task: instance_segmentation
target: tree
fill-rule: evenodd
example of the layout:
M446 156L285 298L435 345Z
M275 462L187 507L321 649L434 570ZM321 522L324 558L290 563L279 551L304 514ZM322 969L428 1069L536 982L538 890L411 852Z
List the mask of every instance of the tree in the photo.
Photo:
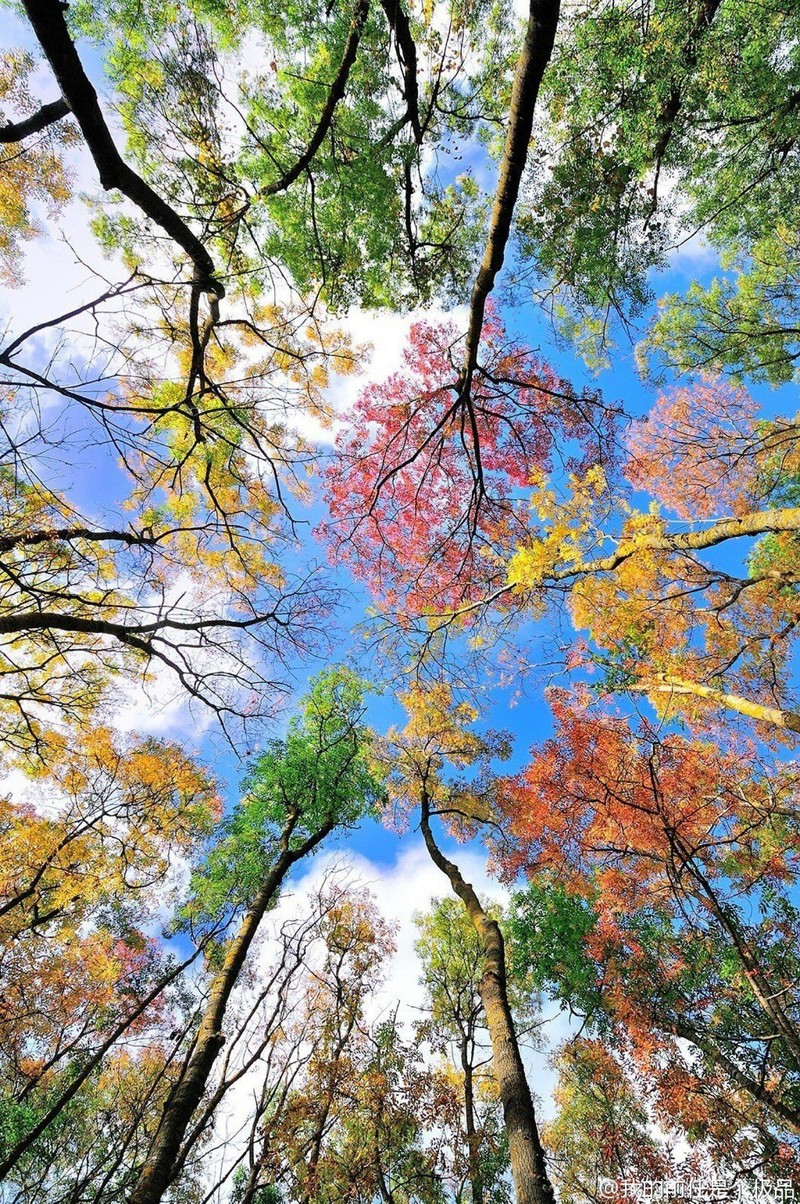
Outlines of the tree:
M69 802L53 824L8 802L3 813L21 851L6 852L5 966L23 979L11 993L6 1167L26 1190L61 1192L66 1161L80 1163L71 1191L142 1201L198 1194L219 1111L249 1074L264 1071L245 1153L207 1190L248 1201L402 1198L440 1204L446 1173L442 1134L458 1132L453 1086L425 1076L397 1027L366 1022L366 988L389 941L375 915L340 900L318 919L328 944L316 978L301 978L301 936L247 1006L241 981L263 921L296 862L382 801L385 774L395 803L417 810L427 849L460 900L474 953L466 1013L458 1012L472 1204L489 1195L474 1099L476 988L487 1023L518 1200L547 1204L553 1194L518 1042L504 932L435 835L436 817L461 838L492 831L507 870L535 874L516 916L517 943L542 988L585 1012L597 1031L562 1066L562 1113L552 1133L562 1191L591 1198L597 1173L661 1166L645 1135L647 1111L679 1121L719 1165L790 1165L799 1047L794 1001L794 770L760 765L731 718L747 716L772 743L800 730L790 670L797 613L795 421L762 419L737 382L748 373L776 383L794 376L798 57L795 13L733 0L619 6L531 0L524 31L501 0L433 6L359 0L309 12L293 3L155 6L120 0L22 0L42 62L14 57L0 86L13 191L0 194L10 222L0 255L14 258L34 231L37 203L60 205L69 195L68 147L80 144L109 199L95 203L98 242L118 260L92 297L6 334L0 349L0 667L7 753L47 769ZM417 654L407 728L374 750L362 723L360 685L347 674L325 674L283 740L273 741L195 870L178 940L194 942L186 965L150 934L136 898L165 881L173 851L195 855L189 816L211 824L211 788L178 750L131 741L129 770L110 736L95 776L59 760L79 732L97 750L99 716L132 681L164 670L223 721L268 715L290 661L325 646L336 596L298 542L306 472L318 458L297 422L330 421L329 377L358 359L334 315L355 303L398 307L468 300L465 325L414 323L402 371L363 392L328 477L331 555L367 583L399 646L412 634ZM626 485L616 473L616 415L592 390L577 394L538 355L511 340L491 300L507 259L596 363L611 341L610 313L634 321L649 300L649 272L695 226L725 249L724 276L667 303L649 338L656 364L731 374L733 388L711 375L666 395L631 441ZM664 726L634 728L553 694L558 735L515 780L499 783L490 765L503 740L475 735L441 652L448 632L468 632L473 650L565 598L587 639L566 649L578 681L603 668L599 690L653 703ZM468 146L498 159L495 193L444 165ZM98 444L110 499L79 503L70 485ZM201 951L207 959L198 1002L176 984ZM28 82L35 67L60 95L36 108ZM752 541L746 570L715 557L742 537ZM36 1062L19 1029L32 1000ZM647 488L663 511L635 505L628 486ZM294 1015L286 1002L302 980L308 1004ZM112 1120L115 1101L130 1090L121 1133ZM667 727L679 702L689 734ZM87 905L74 885L80 874L95 894ZM164 1037L173 997L177 1036ZM725 751L709 746L711 716ZM94 1116L103 1140L87 1151Z
M708 361L704 334L712 327L711 342L728 343L734 364L743 335L752 336L751 356L776 365L781 339L773 320L778 315L762 290L765 275L757 265L748 284L752 264L772 258L765 247L775 231L796 227L797 98L796 14L780 4L763 6L757 13L737 0L703 0L685 5L668 1L620 8L588 0L572 9L561 23L559 40L546 81L540 133L552 156L541 155L519 216L520 271L563 329L594 362L605 354L616 317L629 327L642 318L653 295L648 270L665 265L671 250L699 234L736 260L750 319L745 329L717 303L730 295L723 279L708 292L696 285L687 304L671 300L656 343L663 345L676 311L678 325L700 306L706 311L695 327L693 364ZM783 278L791 291L791 270ZM567 218L554 223L555 210Z
M445 898L416 920L420 935L416 948L422 967L422 981L426 989L429 1017L418 1024L418 1033L427 1040L435 1053L447 1055L457 1074L464 1119L462 1140L466 1148L466 1158L456 1157L453 1167L459 1186L455 1194L458 1201L464 1196L461 1184L468 1180L471 1204L482 1204L483 1200L502 1201L508 1195L504 1178L508 1171L508 1148L498 1111L497 1086L493 1075L480 991L485 956L482 942L459 900ZM527 985L509 972L509 995L518 1035L530 1029L532 1007ZM495 908L490 912L497 921L501 919Z
M9 746L36 752L55 722L88 720L117 683L161 669L182 690L223 717L263 714L281 680L279 668L299 650L319 647L322 619L331 609L336 594L312 572L290 571L279 564L292 534L284 492L308 453L280 424L281 401L300 396L314 409L331 359L346 368L353 362L337 335L328 349L313 332L296 339L297 316L286 315L244 373L238 364L236 390L223 388L222 379L232 362L234 343L215 342L216 386L207 385L200 411L178 376L165 378L158 354L185 356L176 342L188 334L181 317L141 316L154 332L153 354L133 358L133 348L114 344L99 364L40 370L23 362L29 343L60 324L51 319L7 342L1 354L12 407L4 417L0 472L3 574L0 626L3 647L4 707L9 716ZM95 464L126 497L127 517L115 512L80 513L68 496L41 477L39 461L69 466L84 463L86 438L95 443ZM135 276L118 289L113 287L72 315L101 321L106 309L131 303L146 286ZM58 423L43 420L38 399L52 389L64 400ZM265 329L250 322L257 343ZM115 457L121 460L129 480L119 474ZM66 346L64 359L73 358L75 346Z
M603 1195L604 1181L665 1182L675 1178L675 1167L664 1144L654 1136L642 1084L623 1068L601 1041L578 1038L565 1044L555 1057L560 1079L554 1095L559 1109L556 1118L543 1131L562 1198L568 1201L595 1201Z
M340 1181L352 1169L341 1159L331 1130L339 1127L357 1092L359 1030L366 1024L365 1001L375 988L383 960L392 949L390 935L373 905L364 900L344 900L327 915L324 931L325 948L316 983L311 987L307 1006L311 1017L312 1049L303 1086L290 1093L284 1125L278 1132L275 1152L284 1164L293 1197L307 1204L322 1198L336 1199L338 1193L329 1180Z
M386 766L390 795L405 814L419 806L420 826L430 858L445 875L460 900L482 947L484 961L479 990L492 1049L493 1067L503 1111L515 1194L519 1204L545 1204L553 1198L530 1090L525 1073L509 999L505 943L501 929L454 862L443 853L430 824L433 816L443 816L460 835L472 834L483 822L492 819L492 782L487 769L493 755L504 751L503 741L494 734L488 741L469 729L477 714L468 704L455 701L449 686L439 685L426 690L417 685L403 700L410 719L402 732L390 732L381 749L381 762ZM451 783L446 776L448 762L477 771L475 782Z
M563 468L582 474L609 453L613 417L589 391L578 396L526 347L511 340L492 311L483 325L481 356L472 374L470 417L466 417L453 390L454 375L463 347L456 327L418 322L411 327L402 370L381 384L368 386L359 396L349 425L338 439L338 455L326 474L331 521L321 529L337 557L344 557L385 608L399 607L406 618L464 612L504 583L506 548L523 540L529 525L529 508L522 494L532 477L547 472L565 444L576 452L564 458Z
M239 921L235 934L219 949L208 995L178 1080L164 1107L155 1137L130 1196L131 1204L154 1204L161 1199L175 1173L181 1144L204 1092L225 1037L224 1022L229 998L264 916L296 863L313 852L335 828L354 824L377 803L382 789L367 765L369 735L363 724L362 685L345 671L329 670L317 678L283 741L277 741L257 760L247 782L247 796L233 813L198 875L192 911L213 919L225 914Z
M795 1107L798 1042L792 931L798 919L790 889L796 871L795 776L791 766L754 773L751 750L718 750L708 741L658 734L645 725L637 734L619 717L594 715L561 699L556 705L559 729L501 795L517 846L502 853L508 871L523 864L534 877L529 894L517 896L517 925L527 933L525 952L534 973L558 984L558 995L588 1014L603 1037L629 1051L654 1087L658 1107L669 1127L677 1116L688 1134L708 1141L718 1157L746 1163L748 1157L792 1160L799 1119ZM546 901L547 873L556 873L563 890L555 906ZM690 1041L698 1057L686 1056L679 1042ZM563 925L574 934L568 945L558 935Z
M313 976L302 1016L309 1053L302 1080L291 1085L282 1115L271 1116L265 1135L263 1165L270 1177L298 1204L346 1199L360 1202L402 1199L426 1204L443 1199L439 1175L441 1137L424 1133L440 1123L435 1085L399 1032L396 1011L385 1020L370 1021L369 1010L392 948L390 933L372 901L363 892L343 898L329 913L322 930L323 957L309 968Z
M603 669L606 690L647 695L663 715L679 707L689 719L730 711L756 720L767 739L800 728L790 676L790 661L796 625L796 533L800 526L800 512L796 506L795 423L787 417L764 419L746 392L708 380L664 393L646 423L636 425L630 437L625 481L598 462L565 478L561 472L533 471L527 505L521 497L509 500L506 526L482 527L465 545L472 559L458 549L464 577L438 580L432 557L426 582L411 551L393 556L392 539L402 548L403 527L379 507L353 524L352 542L376 589L396 590L403 598L400 631L416 645L418 658L441 653L447 633L469 632L474 649L503 637L507 648L524 620L558 612L566 596L574 625L590 636L567 647L567 667L573 671ZM453 513L427 493L423 475L415 504L425 540L437 539ZM629 485L652 490L656 501L645 511L632 506ZM732 555L743 539L751 541L747 564L739 568ZM673 531L670 510L694 529ZM714 549L732 547L724 568L714 556ZM423 580L428 596L410 582ZM344 504L355 510L352 494Z
M109 1050L101 1065L85 1081L80 1092L74 1096L4 1180L4 1191L10 1200L123 1201L134 1180L136 1166L153 1137L157 1117L174 1082L177 1070L175 1042L168 1039L170 1030L165 1028L161 1035L148 1041L142 1034ZM194 1204L203 1197L199 1182L189 1168L175 1197L183 1204ZM186 1017L174 1009L168 1018L183 1029ZM16 1117L3 1117L12 1123Z
M333 1166L327 1190L331 1204L347 1193L361 1204L368 1204L377 1196L386 1204L408 1200L410 1204L442 1204L447 1198L448 1163L456 1122L456 1102L449 1084L437 1072L426 1065L415 1045L402 1038L396 1011L385 1021L375 1023L367 1033L360 1064L356 1066L356 1088L351 1106L342 1115L341 1132L331 1153Z
M400 4L360 5L319 14L199 5L184 12L112 3L82 5L68 13L54 0L25 0L24 13L61 97L38 108L22 90L2 132L34 193L48 162L50 196L66 193L60 160L37 157L36 137L56 146L78 133L104 191L115 194L94 222L101 245L124 261L124 279L103 280L94 297L7 335L0 352L4 397L2 471L4 524L0 631L11 749L50 765L70 723L84 732L110 700L112 686L154 663L172 671L188 694L224 716L263 714L280 673L255 660L242 638L252 632L275 660L308 649L334 598L315 582L290 578L281 556L296 532L288 498L310 454L288 421L298 399L305 413L321 417L329 367L351 367L354 355L320 304L385 301L400 285L406 302L465 287L486 231L487 250L475 287L457 408L469 418L484 308L505 252L538 88L552 48L559 6L534 2L519 56L514 24L504 6L454 6L445 34L428 12L411 19ZM160 1198L180 1159L184 1135L207 1085L230 993L257 928L285 875L338 822L354 822L378 789L347 740L314 743L301 724L263 759L247 805L235 810L199 873L186 923L203 928L214 974L193 1043L170 1087L133 1198ZM472 178L441 185L423 165L429 143L490 134L508 107L510 118L493 215ZM100 442L103 452L127 515L122 521L111 505L79 506L64 485ZM250 37L263 38L275 55L271 78L225 80L225 52ZM132 1016L124 1016L66 1088L62 1111L94 1072ZM120 150L117 127L89 77L102 57L128 145ZM239 921L239 932L214 954L210 932ZM32 1144L54 1120L51 1108L24 1137ZM95 40L97 58L82 53L85 37ZM223 109L234 116L235 134L224 128ZM41 339L53 348L42 363Z
M648 421L633 433L627 475L636 486L647 482L660 503L697 527L675 533L657 506L644 514L624 504L621 528L613 552L599 555L594 517L608 496L604 486L598 499L577 488L571 504L576 512L573 530L565 541L555 491L549 486L537 506L546 523L542 533L518 550L509 565L509 585L487 600L505 607L525 606L569 588L575 625L587 629L593 643L582 655L605 668L609 688L646 693L659 709L678 704L699 718L713 710L732 711L759 721L761 733L797 728L789 666L795 627L797 511L795 500L794 423L788 419L762 420L748 394L710 382L674 390L660 399ZM746 565L740 569L731 557L724 568L703 553L744 538L752 540Z
M180 978L194 957L179 961L153 934L159 907L169 910L171 893L176 889L175 865L193 854L218 817L220 805L214 780L176 746L145 739L125 742L103 729L85 734L81 747L64 745L60 761L31 781L31 803L4 800L0 809L0 976L2 987L0 1072L3 1120L0 1172L30 1186L49 1165L41 1142L58 1144L65 1129L80 1129L91 1110L86 1100L99 1091L114 1079L113 1063L125 1081L139 1081L135 1065L126 1070L124 1043L139 1044L150 1051L140 1070L142 1090L159 1092L159 1075L169 1074L171 1043L165 1038L171 1027L181 1030Z
M728 271L706 286L694 281L684 295L670 293L660 301L660 311L641 349L651 371L666 368L681 371L708 371L729 374L736 383L748 379L779 385L796 378L795 364L800 355L794 311L796 302L798 233L796 225L789 227L782 220L775 230L764 234L747 247L735 244L723 252L720 265Z

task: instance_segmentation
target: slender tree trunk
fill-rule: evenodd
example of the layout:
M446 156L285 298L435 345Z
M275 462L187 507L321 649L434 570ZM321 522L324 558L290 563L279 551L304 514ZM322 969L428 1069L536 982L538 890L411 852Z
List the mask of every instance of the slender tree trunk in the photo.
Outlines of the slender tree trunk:
M476 1130L473 1073L473 1067L469 1055L468 1038L465 1034L461 1043L461 1060L464 1079L465 1125L469 1162L469 1170L472 1204L483 1204L483 1189L480 1164L480 1137Z
M336 1042L328 1071L326 1089L315 1124L307 1157L308 1173L302 1204L314 1204L318 1191L319 1167L322 1151L322 1145L331 1110L333 1106L341 1060L351 1037L357 1016L353 1014L347 1021Z
M461 378L461 391L468 398L477 359L487 300L494 286L497 275L503 264L517 200L530 146L535 108L542 79L553 49L560 12L560 0L530 0L528 18L522 49L515 72L507 120L506 137L492 213L483 258L473 286Z
M511 1169L517 1204L554 1204L554 1194L547 1172L543 1148L539 1137L532 1097L525 1073L507 994L505 951L503 937L498 924L484 910L473 887L465 881L457 865L446 858L437 845L430 826L430 798L423 784L421 803L421 829L431 859L448 878L455 893L462 901L482 944L485 957L485 970L479 986L492 1048L494 1075L498 1085L508 1138Z
M215 1061L225 1040L223 1024L229 998L264 915L292 866L311 851L334 827L330 821L294 851L289 848L290 827L284 834L282 852L243 919L237 933L228 946L223 963L214 978L195 1039L184 1065L182 1073L167 1102L152 1146L129 1198L128 1204L158 1204L171 1182L182 1142L207 1085Z
M260 1186L265 1186L260 1181L261 1163L257 1163L250 1168L246 1184L242 1192L240 1204L254 1204L256 1193Z
M336 107L345 93L350 72L355 61L362 32L368 16L369 0L356 0L349 33L340 65L335 78L329 88L327 97L317 126L305 150L299 157L291 168L284 172L278 180L262 189L259 195L266 197L275 195L289 188L307 169L322 144L331 125Z
M800 1111L787 1105L761 1082L753 1079L744 1073L731 1057L726 1054L694 1027L678 1019L665 1025L654 1016L653 1023L689 1042L704 1053L736 1083L784 1123L789 1125L796 1133L800 1133Z
M150 1005L195 959L200 954L198 949L194 954L171 970L156 985L114 1029L99 1048L83 1065L80 1071L64 1091L25 1136L16 1143L0 1163L0 1183L4 1180L19 1160L53 1122L70 1102L93 1072L101 1063L108 1052L125 1031L143 1014Z
M381 1201L385 1204L393 1204L393 1196L388 1187L380 1160L379 1156L376 1151L376 1161L375 1165L376 1175L376 1183Z

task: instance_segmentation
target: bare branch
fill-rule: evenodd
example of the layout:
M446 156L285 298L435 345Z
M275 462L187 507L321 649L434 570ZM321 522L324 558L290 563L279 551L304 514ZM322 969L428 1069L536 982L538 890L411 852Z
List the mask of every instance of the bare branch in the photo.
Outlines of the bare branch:
M70 109L66 100L62 97L57 100L41 106L39 110L20 121L9 123L0 127L0 143L18 143L33 134L40 132L69 114Z

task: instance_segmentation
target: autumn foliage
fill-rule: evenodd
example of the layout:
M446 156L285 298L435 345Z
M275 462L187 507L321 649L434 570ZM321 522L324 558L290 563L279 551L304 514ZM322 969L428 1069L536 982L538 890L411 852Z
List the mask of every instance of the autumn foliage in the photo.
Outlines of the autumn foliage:
M566 891L560 912L534 907L540 921L530 937L563 996L589 1011L590 1023L645 1075L653 1093L651 1104L668 1125L679 1123L709 1145L714 1157L746 1158L746 1145L732 1116L739 1106L779 1134L784 1125L796 1126L794 1070L800 1032L792 994L798 914L791 899L800 848L794 803L798 782L792 766L767 772L756 765L752 746L721 751L710 742L660 732L645 723L635 732L621 716L594 712L572 698L554 697L557 734L535 750L528 768L502 785L500 797L510 831L510 844L498 844L497 856L507 875L522 869L531 877L532 900L548 880ZM547 945L571 908L582 934L572 952L556 953ZM676 1038L690 1041L699 1051L700 1063L694 1062ZM780 1137L766 1143L779 1162Z
M459 394L459 353L462 337L452 323L415 322L410 328L402 369L383 382L363 389L338 441L336 458L327 473L327 499L332 519L321 528L334 556L368 584L383 606L413 613L436 613L470 604L504 581L506 549L521 541L530 524L526 491L532 475L550 471L556 457L566 469L584 467L608 453L609 417L593 394L577 395L538 355L509 337L498 317L493 313L484 324L480 362L468 401Z
M800 8L773 0L649 0L645 3L484 0L340 0L336 2L21 0L2 19L22 47L0 56L0 282L16 288L0 329L0 1198L20 1204L562 1204L698 1196L665 1185L724 1178L739 1204L791 1204L785 1181L800 1176L800 952L797 635L800 630L800 425L792 398L754 390L800 379ZM342 845L360 825L369 854L380 822L427 854L447 897L418 921L422 979L411 1007L386 986L408 944L348 876ZM403 333L401 367L341 396L368 352L355 339L363 315L382 308ZM547 1073L540 1048L569 1017L570 1025ZM495 898L475 861L481 850L503 883ZM581 386L571 350L606 379ZM762 1177L784 1180L781 1195L759 1193ZM506 723L534 744L521 755ZM297 710L283 703L313 680ZM327 662L346 643L350 664Z

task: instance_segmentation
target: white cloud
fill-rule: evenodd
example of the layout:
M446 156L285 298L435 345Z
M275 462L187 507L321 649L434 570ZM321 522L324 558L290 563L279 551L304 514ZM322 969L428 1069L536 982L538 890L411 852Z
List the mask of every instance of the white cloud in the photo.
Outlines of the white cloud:
M190 737L196 739L212 725L213 715L205 708L201 714L193 712L185 692L176 681L171 671L162 665L149 669L147 677L126 678L120 687L120 703L110 718L110 726L121 733L181 740Z
M698 272L709 271L719 266L719 254L708 242L701 232L695 232L671 252L669 260L669 270L679 272L694 277Z
M451 894L448 881L432 862L421 840L415 840L402 847L393 866L377 865L363 855L340 851L325 853L314 860L281 901L278 910L284 909L284 919L304 908L303 900L316 892L329 874L337 867L343 867L352 885L368 887L383 917L396 928L395 939L397 949L390 963L386 982L375 1002L376 1011L387 1011L399 1003L402 1013L412 1014L423 1005L424 993L418 982L419 963L413 947L418 935L413 919L415 915L428 909L434 900ZM502 902L508 892L486 874L485 857L470 849L459 850L458 859L461 870L483 898Z
M411 325L421 319L433 323L448 321L463 329L466 328L468 310L465 305L449 310L434 306L427 309L416 309L403 314L386 311L364 311L356 308L349 311L343 324L355 346L363 349L357 375L334 377L327 392L327 399L335 413L345 415L363 389L369 384L382 382L401 368ZM298 425L299 432L321 444L332 444L343 423L335 422L333 428L323 428L317 424L311 426L302 418Z

